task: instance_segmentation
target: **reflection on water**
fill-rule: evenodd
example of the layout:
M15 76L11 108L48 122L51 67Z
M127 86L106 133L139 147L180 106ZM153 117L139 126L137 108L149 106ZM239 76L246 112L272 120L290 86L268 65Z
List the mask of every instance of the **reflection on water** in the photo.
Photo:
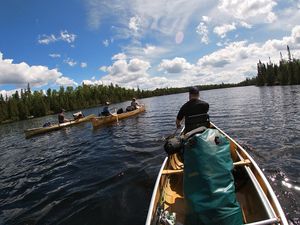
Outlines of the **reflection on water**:
M24 138L23 130L41 125L46 121L56 121L56 115L8 124L0 126L1 145L0 154L0 224L123 224L144 224L155 180L160 166L165 156L162 137L166 137L175 131L175 117L180 107L187 99L187 93L151 98L140 100L147 105L147 111L137 116L94 130L89 122L28 139ZM210 103L210 115L213 122L245 147L261 167L275 191L291 223L299 224L300 210L300 180L299 176L300 168L300 121L300 86L274 87L246 87L203 91L200 96ZM99 108L82 110L85 115L93 113L98 114ZM130 102L112 105L113 108L126 107ZM73 111L66 114L71 117Z

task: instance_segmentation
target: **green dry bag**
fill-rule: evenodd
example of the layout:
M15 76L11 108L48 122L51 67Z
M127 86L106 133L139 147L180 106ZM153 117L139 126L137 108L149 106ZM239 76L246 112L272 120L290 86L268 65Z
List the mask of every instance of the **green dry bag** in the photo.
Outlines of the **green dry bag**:
M200 134L196 134L185 142L184 148L184 193L187 204L187 209L185 221L185 225L239 225L243 224L241 209L236 199L235 189L233 176L232 174L233 164L230 153L230 143L217 129L208 129Z

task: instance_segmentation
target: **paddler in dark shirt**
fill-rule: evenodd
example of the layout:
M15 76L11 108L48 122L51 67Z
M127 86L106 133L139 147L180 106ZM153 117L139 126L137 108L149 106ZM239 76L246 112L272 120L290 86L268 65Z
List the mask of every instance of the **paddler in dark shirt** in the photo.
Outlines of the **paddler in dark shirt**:
M112 115L112 114L109 109L110 102L109 104L109 102L105 102L105 105L101 113L102 116L108 116Z
M60 113L58 115L58 119L59 123L63 123L71 121L67 119L65 119L65 115L64 114L65 110L63 109L61 109Z
M201 126L209 127L209 116L207 113L209 109L209 104L206 102L199 99L199 91L197 87L191 87L189 90L189 101L184 104L180 109L177 116L176 123L177 128L181 128L181 122L184 117L185 121L185 126L184 133L186 133Z

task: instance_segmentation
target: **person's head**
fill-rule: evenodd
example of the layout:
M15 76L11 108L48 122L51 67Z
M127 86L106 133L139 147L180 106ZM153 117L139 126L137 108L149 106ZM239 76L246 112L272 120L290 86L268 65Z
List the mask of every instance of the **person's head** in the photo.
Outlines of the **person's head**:
M107 106L111 104L107 101L108 102L105 102L106 107Z
M196 87L190 87L189 90L189 99L198 99L199 97L199 89Z
M66 110L62 109L61 108L60 113L64 113L65 111Z
M135 102L136 100L136 98L134 98L131 100Z

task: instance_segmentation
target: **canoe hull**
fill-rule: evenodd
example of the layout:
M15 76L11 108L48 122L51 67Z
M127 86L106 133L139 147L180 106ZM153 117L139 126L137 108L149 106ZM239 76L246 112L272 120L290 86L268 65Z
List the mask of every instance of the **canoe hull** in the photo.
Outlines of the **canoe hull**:
M244 222L246 224L250 223L257 224L272 224L289 225L283 211L275 194L266 178L252 157L236 142L211 122L211 128L218 129L230 142L230 149L235 168L244 173L242 177L235 176L236 188L236 196L242 210ZM186 204L183 192L183 172L184 166L179 156L175 154L169 157L166 157L159 172L155 185L150 204L146 221L146 225L158 224L158 209L176 213L176 221L181 224L184 224L185 218Z
M145 106L143 106L135 110L129 112L125 112L120 114L116 114L109 116L103 116L92 118L91 121L94 128L102 125L111 123L116 122L119 120L120 120L136 115L145 111Z
M27 138L31 137L35 135L46 133L64 128L70 126L78 124L83 122L87 122L91 120L93 118L97 116L93 114L90 115L86 116L86 117L75 120L68 122L59 124L55 124L51 126L47 127L40 127L36 128L28 129L24 131L25 133L25 137Z

